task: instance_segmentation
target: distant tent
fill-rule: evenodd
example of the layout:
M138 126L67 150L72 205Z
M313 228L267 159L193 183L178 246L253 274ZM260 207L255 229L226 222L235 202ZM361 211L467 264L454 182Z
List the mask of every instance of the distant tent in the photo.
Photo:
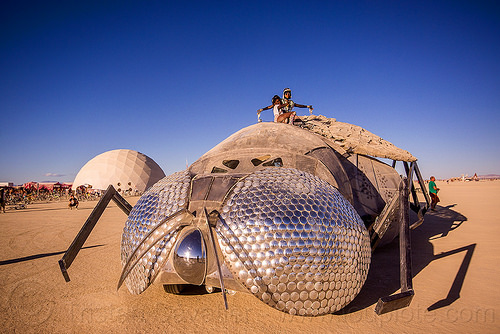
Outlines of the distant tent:
M29 190L41 190L43 189L48 191L52 191L55 189L61 189L62 185L61 183L57 182L37 182L31 181L33 182L28 182L23 184L23 188Z
M39 183L37 182L32 181L30 182L24 183L22 186L23 188L28 190L31 189L35 189L35 190L39 188Z
M40 182L39 185L39 189L45 189L49 191L52 191L57 188L60 188L60 183L58 182Z

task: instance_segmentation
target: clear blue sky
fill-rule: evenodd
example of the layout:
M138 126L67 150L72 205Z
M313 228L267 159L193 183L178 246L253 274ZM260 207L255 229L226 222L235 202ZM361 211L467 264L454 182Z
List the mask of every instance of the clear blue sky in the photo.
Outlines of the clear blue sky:
M1 1L0 8L0 180L18 184L29 181L72 181L81 167L94 156L112 149L125 148L139 151L151 157L169 174L182 169L232 133L256 122L256 110L269 104L272 96L290 86L295 102L314 105L315 113L360 126L413 153L426 179L432 174L439 178L475 174L500 173L500 7L499 1L260 1L27 1ZM272 121L271 110L263 114L264 120Z

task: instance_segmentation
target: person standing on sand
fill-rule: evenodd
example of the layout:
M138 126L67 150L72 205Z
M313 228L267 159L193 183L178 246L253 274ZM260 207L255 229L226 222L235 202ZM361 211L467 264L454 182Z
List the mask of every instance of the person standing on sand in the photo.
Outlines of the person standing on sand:
M2 213L5 213L5 201L6 203L5 196L5 190L4 188L0 188L0 210L4 212Z
M437 204L440 200L437 194L439 190L436 185L435 182L435 177L433 176L430 177L429 187L429 191L431 199L431 210L434 211Z

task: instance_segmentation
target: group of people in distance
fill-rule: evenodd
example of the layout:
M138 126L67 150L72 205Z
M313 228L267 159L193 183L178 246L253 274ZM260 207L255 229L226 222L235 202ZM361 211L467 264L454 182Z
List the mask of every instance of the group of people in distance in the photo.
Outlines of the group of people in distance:
M274 95L272 99L272 104L261 109L257 110L258 118L258 122L263 122L260 118L260 113L265 110L273 109L274 117L274 122L293 124L301 121L299 117L297 117L295 112L293 111L293 107L308 108L311 114L313 109L312 105L304 105L296 103L291 99L292 94L290 88L285 88L283 91L283 96L281 99L278 95Z

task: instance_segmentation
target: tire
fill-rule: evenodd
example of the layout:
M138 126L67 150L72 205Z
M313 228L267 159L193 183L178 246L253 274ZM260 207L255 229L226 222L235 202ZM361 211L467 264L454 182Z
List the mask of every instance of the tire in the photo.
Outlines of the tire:
M172 294L181 294L184 289L185 285L183 284L172 284L166 285L166 284L162 286L166 292Z

